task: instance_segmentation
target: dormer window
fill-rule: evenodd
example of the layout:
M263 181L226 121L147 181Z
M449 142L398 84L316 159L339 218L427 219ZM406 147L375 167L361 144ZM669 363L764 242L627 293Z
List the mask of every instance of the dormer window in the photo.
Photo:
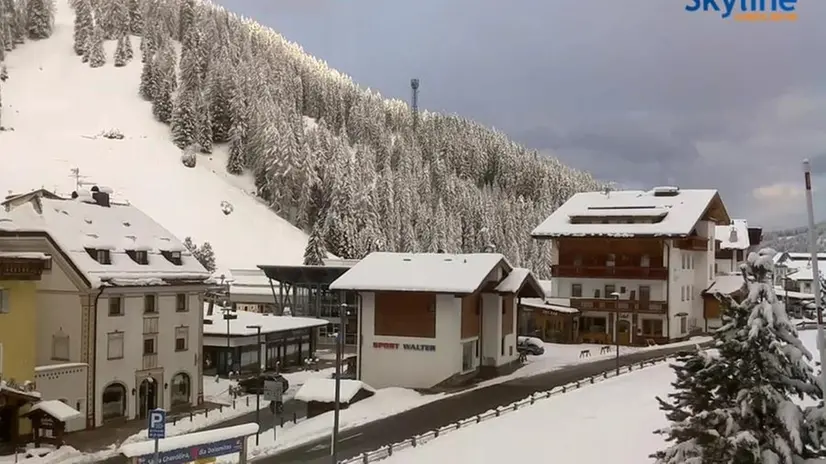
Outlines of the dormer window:
M106 249L102 249L86 248L86 252L88 253L90 257L96 261L101 264L107 265L111 264L111 259L110 250Z
M173 264L177 266L182 266L182 256L180 251L174 251L162 250L161 253L165 258Z
M148 265L148 252L145 250L127 250L126 252L130 257L134 261L138 264L143 265Z

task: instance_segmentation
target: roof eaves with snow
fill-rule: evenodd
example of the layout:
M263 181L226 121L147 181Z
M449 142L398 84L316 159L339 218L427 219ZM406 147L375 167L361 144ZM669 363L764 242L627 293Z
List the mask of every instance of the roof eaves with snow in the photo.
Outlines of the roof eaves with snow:
M529 269L523 268L514 268L497 286L494 290L498 293L509 294L516 294L521 297L526 284L529 288L528 292L524 292L526 297L544 298L546 295L544 288Z
M742 275L736 274L732 274L728 275L721 275L715 276L714 280L710 286L701 293L707 295L715 296L719 294L726 295L731 295L743 289L745 285Z
M229 312L237 317L229 320L229 330L227 326L227 322L223 317L223 310L219 307L214 307L212 316L207 315L209 303L205 303L203 308L204 320L203 333L206 335L226 337L228 333L232 336L251 336L257 334L257 329L248 326L260 325L262 334L273 333L324 326L330 322L325 319L293 316L278 316L239 310Z
M647 191L630 190L626 191L577 193L555 211L530 233L535 238L576 237L602 236L607 237L682 237L690 235L699 220L714 206L719 206L722 217L713 219L718 222L730 222L728 214L716 190L702 189L686 189L673 196L655 196L655 190ZM606 224L574 223L570 219L585 216L609 220L616 217L661 218L661 221L654 223L610 223Z
M715 228L715 239L720 241L720 249L729 249L744 250L750 247L747 221L742 219L734 219L730 225L717 225Z
M552 303L548 300L541 298L522 298L520 301L520 305L526 307L534 309L539 309L562 314L577 314L581 312L577 309L566 305Z
M115 204L105 207L79 199L72 200L33 196L29 201L10 206L5 214L16 226L14 232L38 232L48 234L56 246L73 265L90 287L111 286L147 286L178 284L204 283L210 276L209 272L201 265L174 235L134 206ZM90 256L86 249L106 249L110 251L111 264L101 264ZM126 252L134 250L147 251L149 265L139 265ZM161 252L180 252L182 265L176 265L167 259Z
M367 292L410 292L460 294L471 294L478 290L495 268L501 265L509 272L513 269L502 254L494 253L449 254L439 253L408 253L374 252L363 259L330 284L329 290L345 290Z

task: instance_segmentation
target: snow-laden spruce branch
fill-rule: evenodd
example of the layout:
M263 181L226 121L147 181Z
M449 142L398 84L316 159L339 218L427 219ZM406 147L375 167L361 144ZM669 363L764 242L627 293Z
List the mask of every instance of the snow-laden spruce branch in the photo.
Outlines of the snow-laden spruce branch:
M823 406L823 393L811 365L812 355L799 339L796 329L776 295L772 279L774 249L764 249L757 253L750 253L741 270L748 293L740 304L729 295L717 294L723 305L723 326L714 333L714 348L703 352L682 355L673 366L677 378L673 385L676 390L665 400L657 398L671 425L656 432L665 436L670 446L654 454L658 464L710 463L765 464L798 464L819 462L826 457L826 423ZM803 408L797 403L802 399L816 400L818 406Z

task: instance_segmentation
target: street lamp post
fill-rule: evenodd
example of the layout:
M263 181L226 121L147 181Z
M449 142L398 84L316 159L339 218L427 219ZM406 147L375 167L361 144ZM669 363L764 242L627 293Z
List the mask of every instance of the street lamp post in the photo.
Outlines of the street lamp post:
M255 329L257 333L257 362L258 366L257 373L258 377L256 384L262 381L261 349L261 325L247 325L247 329ZM261 388L256 388L256 423L260 426L260 398ZM256 433L255 439L257 447L259 444L259 433Z
M616 314L615 312L614 336L616 355L616 375L618 376L620 373L620 354L619 347L620 349L618 334L619 336L619 329L620 309L618 304L620 295L620 293L616 292L612 292L610 296L614 298L615 302L615 306Z
M226 364L227 370L227 376L229 379L231 372L232 351L231 344L231 320L237 319L237 314L233 314L232 309L225 306L222 306L223 319L226 320L227 334L227 360Z
M334 421L331 448L331 464L337 464L337 448L339 432L340 418L340 407L341 375L342 377L341 366L346 328L346 319L348 308L347 302L340 304L338 338L336 342L336 368L334 416Z

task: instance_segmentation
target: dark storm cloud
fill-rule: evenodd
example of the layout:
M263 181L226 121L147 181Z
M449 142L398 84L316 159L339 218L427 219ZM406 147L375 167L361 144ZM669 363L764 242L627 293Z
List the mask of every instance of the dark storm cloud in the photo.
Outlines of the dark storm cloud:
M752 217L767 225L779 221L771 208L757 206L754 189L799 179L799 160L823 153L826 98L822 98L826 68L826 30L821 23L826 14L826 1L799 0L797 22L754 24L722 20L713 13L688 13L685 0L553 0L420 0L414 3L383 0L223 0L224 6L267 23L360 83L393 97L409 98L408 79L420 77L422 107L459 113L497 127L535 148L555 151L565 161L606 178L645 186L671 179L685 187L698 186L720 188L734 215ZM763 189L767 192L787 192L783 189Z

